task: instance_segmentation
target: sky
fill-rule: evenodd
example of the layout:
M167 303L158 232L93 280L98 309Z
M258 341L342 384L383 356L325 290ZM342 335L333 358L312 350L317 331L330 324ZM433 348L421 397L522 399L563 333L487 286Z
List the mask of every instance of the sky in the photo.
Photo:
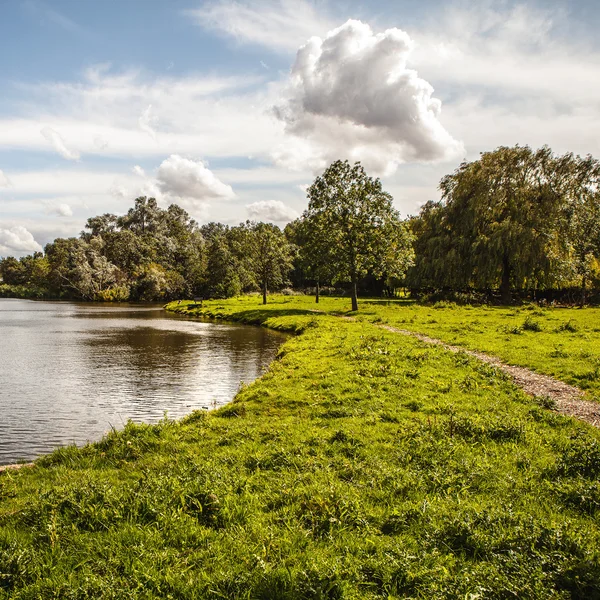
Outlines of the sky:
M138 196L154 196L164 208L175 202L199 222L219 221L232 225L250 219L272 221L281 226L300 215L307 205L306 188L330 163L337 159L360 160L370 175L380 177L401 215L417 214L424 202L439 199L438 181L465 161L503 145L550 146L555 152L600 155L600 3L594 0L532 2L435 0L356 1L320 0L102 0L0 0L0 256L21 256L39 250L56 237L78 236L90 216L106 213L124 214Z

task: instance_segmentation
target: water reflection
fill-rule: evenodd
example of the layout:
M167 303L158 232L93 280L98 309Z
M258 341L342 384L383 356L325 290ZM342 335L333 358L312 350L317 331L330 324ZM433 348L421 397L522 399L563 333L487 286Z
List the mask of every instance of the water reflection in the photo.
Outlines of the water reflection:
M56 302L38 302L1 299L0 305L0 464L31 458L64 444L97 439L112 426L120 427L130 418L136 421L155 422L167 411L170 418L178 418L198 408L222 405L232 398L242 382L252 381L269 365L284 337L261 328L216 324L190 320L166 313L156 306L111 306Z

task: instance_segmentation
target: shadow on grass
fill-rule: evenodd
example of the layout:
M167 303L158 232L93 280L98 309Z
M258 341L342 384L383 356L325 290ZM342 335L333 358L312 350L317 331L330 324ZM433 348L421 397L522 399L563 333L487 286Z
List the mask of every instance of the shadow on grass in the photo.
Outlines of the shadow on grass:
M285 308L273 307L275 308L263 308L247 310L243 310L230 313L222 313L217 309L205 312L205 314L219 318L225 318L229 320L249 324L262 324L267 320L273 318L277 318L293 316L307 316L316 317L325 314L319 311L307 309Z

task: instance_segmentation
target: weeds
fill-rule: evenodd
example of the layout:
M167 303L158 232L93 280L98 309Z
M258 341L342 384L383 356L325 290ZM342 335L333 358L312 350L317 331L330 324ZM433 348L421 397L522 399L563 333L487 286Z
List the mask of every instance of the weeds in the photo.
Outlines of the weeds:
M543 329L541 323L533 318L532 316L528 315L524 321L521 328L525 331L537 332L541 332Z

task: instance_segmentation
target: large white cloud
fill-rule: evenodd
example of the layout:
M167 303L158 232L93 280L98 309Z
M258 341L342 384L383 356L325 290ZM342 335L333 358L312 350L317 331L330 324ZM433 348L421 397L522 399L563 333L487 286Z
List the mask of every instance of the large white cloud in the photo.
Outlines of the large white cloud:
M5 255L29 253L42 250L41 245L35 241L34 236L24 227L19 225L8 228L4 228L0 227L0 255Z
M234 197L234 192L230 186L220 181L206 166L202 161L196 161L174 154L162 162L157 171L156 177L159 189L165 194L179 198L203 201L218 199L228 199Z
M286 132L299 138L297 152L290 154L289 147L277 153L276 158L281 162L295 166L294 156L305 156L321 166L339 158L362 161L367 167L378 173L392 173L398 164L411 161L436 161L459 157L463 151L462 144L454 139L440 122L441 101L432 97L433 87L406 66L413 44L408 34L398 29L389 29L382 33L374 34L370 26L359 21L349 20L342 26L328 33L324 40L314 36L299 50L291 72L291 81L288 100L276 107L276 115L286 123Z
M298 217L298 213L294 210L280 201L276 200L266 200L262 201L258 201L245 206L251 219L255 219L263 221L282 222L288 222Z
M80 156L78 152L68 148L63 138L59 132L50 127L44 127L39 131L42 135L63 158L75 161L79 160Z
M11 182L6 174L1 170L0 171L0 187L9 187L11 184Z

